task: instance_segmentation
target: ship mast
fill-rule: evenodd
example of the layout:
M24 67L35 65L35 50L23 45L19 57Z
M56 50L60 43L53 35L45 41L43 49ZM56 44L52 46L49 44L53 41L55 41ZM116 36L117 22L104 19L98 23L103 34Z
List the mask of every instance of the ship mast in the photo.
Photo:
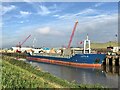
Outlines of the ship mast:
M90 40L88 38L88 33L87 36L86 40L84 40L84 54L87 53L85 51L88 50L89 55L91 52L90 46L91 48L90 44ZM86 47L88 43L88 48L86 48Z

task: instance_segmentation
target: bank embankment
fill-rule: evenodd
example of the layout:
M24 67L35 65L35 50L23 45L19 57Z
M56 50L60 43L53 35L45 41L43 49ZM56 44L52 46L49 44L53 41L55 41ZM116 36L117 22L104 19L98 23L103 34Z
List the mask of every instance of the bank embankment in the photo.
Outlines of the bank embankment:
M2 69L2 88L99 88L99 89L103 88L102 86L98 84L94 85L92 85L80 84L80 85L73 82L69 82L65 80L63 80L59 78L54 76L47 72L41 71L40 68L36 67L34 67L30 64L25 62L26 61L21 61L17 60L12 57L8 56L2 56L2 61L1 63L2 67L1 71Z

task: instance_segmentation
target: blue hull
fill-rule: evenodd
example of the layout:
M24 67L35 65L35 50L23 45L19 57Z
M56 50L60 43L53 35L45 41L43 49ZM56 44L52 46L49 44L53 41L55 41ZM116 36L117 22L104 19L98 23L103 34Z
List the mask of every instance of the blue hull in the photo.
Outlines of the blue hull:
M102 64L102 63L104 60L106 56L106 54L77 54L71 58L71 61L74 62L79 63L83 63L94 64L95 63Z
M81 64L102 64L102 63L106 56L106 54L75 54L75 55L69 58L54 57L52 56L39 56L35 55L37 56L33 55L28 55L27 59L29 60L40 61L37 59L44 60L50 60L63 62L67 62ZM46 61L44 62L48 62L50 61Z

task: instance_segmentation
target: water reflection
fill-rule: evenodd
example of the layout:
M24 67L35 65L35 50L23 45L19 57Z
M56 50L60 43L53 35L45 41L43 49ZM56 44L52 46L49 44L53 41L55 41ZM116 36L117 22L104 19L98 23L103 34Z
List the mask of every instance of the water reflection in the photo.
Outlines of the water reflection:
M96 83L103 85L105 87L114 88L118 88L118 78L120 74L119 73L120 70L119 67L115 67L107 66L108 67L103 66L101 69L89 68L78 68L66 66L58 65L46 64L44 63L32 62L32 65L39 66L42 70L47 71L56 76L69 81L71 82L73 81L77 83L92 84L98 84Z
M102 66L102 70L107 74L111 75L115 75L116 74L120 76L120 70L119 66Z

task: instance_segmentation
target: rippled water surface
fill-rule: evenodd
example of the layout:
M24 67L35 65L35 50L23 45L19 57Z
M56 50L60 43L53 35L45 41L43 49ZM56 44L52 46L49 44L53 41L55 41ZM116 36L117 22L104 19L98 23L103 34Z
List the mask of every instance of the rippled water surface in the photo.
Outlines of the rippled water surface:
M31 64L35 66L39 66L43 71L46 71L54 75L63 79L65 79L71 82L72 81L77 82L75 83L91 84L98 84L96 83L103 85L104 87L113 88L118 88L118 79L120 76L119 76L120 74L119 73L120 69L117 67L113 67L113 68L109 66L110 67L104 67L100 69L90 68L79 68L66 66L58 65L49 64L36 62L30 62Z

